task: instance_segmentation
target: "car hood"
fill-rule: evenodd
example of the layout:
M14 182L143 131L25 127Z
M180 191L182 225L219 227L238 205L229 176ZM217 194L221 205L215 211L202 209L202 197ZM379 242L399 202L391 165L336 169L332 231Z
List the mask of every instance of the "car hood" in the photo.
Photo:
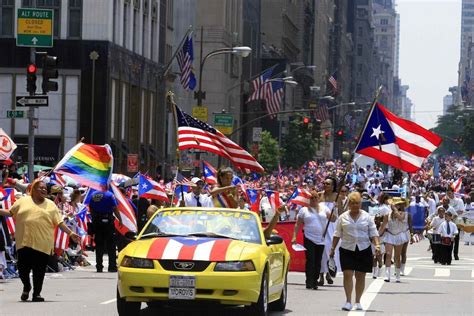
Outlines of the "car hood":
M129 244L125 250L125 255L156 260L189 260L212 261L233 261L250 259L257 256L261 245L249 243L244 241L220 238L196 237L162 237L136 241Z

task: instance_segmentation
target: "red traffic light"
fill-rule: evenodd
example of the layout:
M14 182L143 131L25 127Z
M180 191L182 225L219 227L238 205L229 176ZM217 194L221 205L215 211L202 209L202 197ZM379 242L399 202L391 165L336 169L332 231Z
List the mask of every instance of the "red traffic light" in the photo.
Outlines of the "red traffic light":
M327 130L324 134L325 138L328 139L330 138L330 134L332 134L328 131Z
M35 74L37 70L37 66L34 64L29 64L27 68L28 75L29 74Z
M310 118L306 117L303 118L303 123L305 124L309 124L310 122Z
M344 133L343 130L338 130L337 133L338 136L343 136Z

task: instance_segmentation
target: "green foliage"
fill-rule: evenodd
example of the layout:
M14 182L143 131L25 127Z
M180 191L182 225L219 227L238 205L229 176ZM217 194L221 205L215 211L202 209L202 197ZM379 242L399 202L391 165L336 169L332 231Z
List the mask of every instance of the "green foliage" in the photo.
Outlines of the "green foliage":
M279 161L281 157L281 151L278 144L278 140L272 137L270 132L266 131L262 131L262 141L260 145L259 151L258 158L259 163L264 167L267 172L270 172L274 170L277 170Z
M443 141L435 153L441 155L447 155L455 153L458 154L464 154L470 156L474 151L474 115L472 111L463 111L453 106L444 116L438 116L437 125L432 131L442 137Z
M307 124L303 124L303 116L299 115L294 118L295 119L290 120L288 133L284 138L284 143L283 165L298 168L308 161L313 160L316 153L317 147L318 139L313 138L313 122Z

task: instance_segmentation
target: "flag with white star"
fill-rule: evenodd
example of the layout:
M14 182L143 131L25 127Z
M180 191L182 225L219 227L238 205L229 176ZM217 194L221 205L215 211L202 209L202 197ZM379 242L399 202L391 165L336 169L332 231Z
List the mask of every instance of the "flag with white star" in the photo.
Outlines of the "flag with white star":
M414 173L419 169L424 161L440 144L442 140L439 136L411 121L400 118L393 114L380 104L377 103L369 115L366 127L363 132L359 143L355 151L366 156L371 157L381 162L407 172Z
M139 197L148 198L162 201L169 202L168 196L167 196L165 188L162 187L159 183L155 181L150 178L145 177L144 175L140 175L139 178L139 189L138 191Z

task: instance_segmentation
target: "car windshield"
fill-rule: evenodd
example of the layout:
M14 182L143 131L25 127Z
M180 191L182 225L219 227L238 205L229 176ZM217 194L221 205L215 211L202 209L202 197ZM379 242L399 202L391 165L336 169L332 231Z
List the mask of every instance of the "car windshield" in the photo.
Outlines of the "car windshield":
M174 210L167 210L158 212L143 232L140 238L145 238L165 236L185 236L227 238L234 239L257 244L261 243L261 238L259 228L255 216L244 212L224 210L201 210L178 209Z

